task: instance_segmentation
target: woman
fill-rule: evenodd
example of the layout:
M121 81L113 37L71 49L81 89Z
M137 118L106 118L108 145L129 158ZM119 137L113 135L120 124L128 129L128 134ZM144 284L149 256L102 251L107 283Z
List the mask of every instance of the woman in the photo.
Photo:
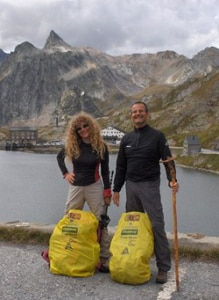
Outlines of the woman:
M57 158L58 164L64 177L70 185L66 203L65 214L71 209L77 209L82 210L86 201L90 210L97 218L99 221L101 218L101 214L104 214L106 205L110 205L111 199L111 186L109 178L109 154L107 146L104 142L100 132L99 126L96 120L89 114L82 112L74 116L71 120L67 131L65 147L58 153ZM109 249L110 243L107 228L103 229L100 247L100 259L101 265L99 270L103 272L108 272ZM69 172L65 163L65 158L67 158L73 163L73 171ZM99 171L99 166L101 171L101 178Z

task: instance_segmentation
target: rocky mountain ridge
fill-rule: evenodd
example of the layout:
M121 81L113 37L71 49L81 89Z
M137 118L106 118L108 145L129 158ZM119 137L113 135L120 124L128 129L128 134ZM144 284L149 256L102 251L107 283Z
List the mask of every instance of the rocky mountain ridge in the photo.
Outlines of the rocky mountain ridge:
M218 129L219 113L218 100L219 74L218 70L219 64L219 49L212 47L207 48L197 54L191 59L172 51L159 52L155 54L148 53L117 56L112 56L89 47L83 48L74 47L68 44L53 31L51 31L43 49L38 49L28 42L18 45L13 52L0 58L0 127L28 125L34 125L41 127L54 124L54 119L58 117L60 126L65 124L70 116L80 110L84 110L94 115L105 125L114 124L124 130L129 130L131 125L127 117L130 103L136 100L143 100L149 105L151 112L151 123L167 133L173 144L177 144L187 134L195 134L200 133L204 142L211 143L211 147L215 147L219 138ZM206 137L210 129L212 137Z

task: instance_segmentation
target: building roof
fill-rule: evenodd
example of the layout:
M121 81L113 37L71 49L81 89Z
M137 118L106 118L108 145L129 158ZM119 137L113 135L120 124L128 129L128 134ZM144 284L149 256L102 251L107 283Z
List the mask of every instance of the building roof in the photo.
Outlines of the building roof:
M125 133L120 130L113 127L109 127L111 126L108 127L101 130L101 135L105 137L114 137L116 136L121 138L124 134Z
M189 136L185 137L185 138L184 142L188 142L186 143L190 145L195 145L199 144L200 146L200 142L198 137L196 136Z

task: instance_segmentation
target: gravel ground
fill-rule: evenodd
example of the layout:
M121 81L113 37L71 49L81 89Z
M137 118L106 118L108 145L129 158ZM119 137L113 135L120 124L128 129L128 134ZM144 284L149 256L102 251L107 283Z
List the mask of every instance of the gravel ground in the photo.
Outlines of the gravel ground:
M2 243L0 245L0 263L1 267L0 288L0 299L5 300L25 300L58 299L62 300L75 299L80 299L84 300L88 299L115 300L135 299L160 300L176 299L197 300L219 300L219 264L215 263L180 261L179 266L180 290L176 291L174 267L173 261L173 268L169 274L169 279L168 283L161 285L155 283L156 270L154 257L151 261L152 278L149 282L141 285L126 285L115 282L110 278L110 274L97 273L93 276L85 278L76 278L51 274L47 264L41 257L41 253L44 248L38 245L33 246L27 245L20 246Z

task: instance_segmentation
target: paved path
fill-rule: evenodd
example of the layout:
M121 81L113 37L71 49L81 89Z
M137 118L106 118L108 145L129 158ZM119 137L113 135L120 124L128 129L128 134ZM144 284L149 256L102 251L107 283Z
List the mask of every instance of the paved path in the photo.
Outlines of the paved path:
M61 300L79 299L84 300L88 299L97 300L132 300L134 299L139 300L143 299L152 300L167 300L171 299L178 300L219 300L219 264L215 263L197 262L190 262L185 260L179 261L180 292L176 291L174 268L174 261L172 270L169 274L169 280L165 285L160 285L155 283L156 270L154 257L151 261L152 278L149 282L141 285L125 285L114 282L110 277L110 274L96 273L94 276L86 278L76 278L51 274L46 262L41 257L41 253L44 248L38 245L32 246L28 245L18 246L2 243L0 243L0 264L1 268L0 283L0 300L44 300L48 299Z

